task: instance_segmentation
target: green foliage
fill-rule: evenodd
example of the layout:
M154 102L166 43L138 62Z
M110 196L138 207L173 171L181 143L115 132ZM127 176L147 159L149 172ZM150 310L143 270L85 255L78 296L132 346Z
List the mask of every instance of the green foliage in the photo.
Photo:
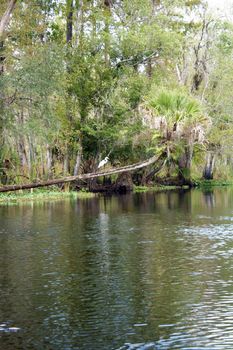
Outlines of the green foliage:
M203 162L205 149L223 150L228 157L230 152L227 146L232 145L233 111L231 91L233 63L232 24L221 20L209 20L205 4L199 0L162 0L157 2L134 0L114 1L109 7L101 0L73 1L73 13L70 0L65 1L45 0L17 1L1 50L4 68L0 74L0 120L2 173L8 182L21 180L19 178L12 180L12 174L17 173L32 179L46 178L73 172L79 155L81 160L79 171L84 171L89 162L94 169L100 158L108 154L113 165L125 164L141 160L154 153L167 155L167 165L173 173L179 169L181 161L187 153L196 163ZM198 69L203 75L199 90L191 92L194 76ZM67 23L72 26L72 38L67 42ZM0 14L5 12L5 2L0 0ZM151 113L151 119L145 122L144 111ZM12 165L5 169L4 164L7 159Z
M159 155L166 154L167 158L167 165L170 169L178 166L177 170L181 171L180 168L182 163L182 171L184 178L189 176L191 161L193 159L198 159L198 154L205 150L204 145L206 141L206 132L209 120L204 113L203 108L199 101L181 90L174 91L164 90L154 93L154 88L149 95L147 105L151 112L151 119L154 119L155 131L152 140L154 152Z
M54 190L41 190L25 191L21 193L16 193L0 194L0 205L9 205L18 204L22 203L35 201L38 202L52 201L57 200L72 199L76 198L83 199L93 198L95 196L94 194L84 190L79 192L75 191L63 192L65 191L58 191L56 187Z

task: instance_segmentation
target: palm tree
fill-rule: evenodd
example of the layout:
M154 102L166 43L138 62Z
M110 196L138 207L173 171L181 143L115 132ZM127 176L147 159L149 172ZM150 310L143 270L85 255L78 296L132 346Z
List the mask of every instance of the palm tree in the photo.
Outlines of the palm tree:
M190 183L191 167L193 156L196 148L203 147L206 142L206 133L210 125L210 120L204 112L200 102L187 94L183 92L164 90L156 94L149 96L143 110L143 123L154 130L153 140L155 144L155 149L156 153L161 152L166 153L167 161L167 165L169 169L175 165L178 167L178 176L181 183Z

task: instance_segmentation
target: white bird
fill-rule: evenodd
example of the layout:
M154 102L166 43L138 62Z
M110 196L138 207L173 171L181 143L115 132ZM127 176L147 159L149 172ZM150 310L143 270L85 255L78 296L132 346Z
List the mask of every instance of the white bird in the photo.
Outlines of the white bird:
M98 165L98 170L101 166L102 167L109 161L109 157L105 157L103 160L102 159Z

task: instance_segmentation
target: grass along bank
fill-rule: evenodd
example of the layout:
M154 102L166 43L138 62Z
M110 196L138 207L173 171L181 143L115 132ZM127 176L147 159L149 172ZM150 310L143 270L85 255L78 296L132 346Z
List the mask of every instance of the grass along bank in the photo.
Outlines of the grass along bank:
M193 182L195 187L202 188L220 187L223 186L233 186L233 180L196 180Z
M180 189L187 189L191 188L187 185L180 186L176 185L162 185L156 184L158 185L150 186L134 186L133 192L136 193L146 192L151 191L164 191ZM233 180L194 180L193 183L193 187L202 189L215 187L232 186L233 186Z
M0 204L24 202L29 201L39 201L54 200L58 200L68 198L78 198L83 199L88 198L92 198L96 195L95 194L90 192L84 191L58 191L57 189L51 190L46 190L36 189L38 190L28 191L21 191L4 193L0 194Z
M136 193L140 193L152 191L154 192L165 191L180 189L188 189L189 187L190 186L186 186L164 185L157 185L153 186L134 186L133 192Z

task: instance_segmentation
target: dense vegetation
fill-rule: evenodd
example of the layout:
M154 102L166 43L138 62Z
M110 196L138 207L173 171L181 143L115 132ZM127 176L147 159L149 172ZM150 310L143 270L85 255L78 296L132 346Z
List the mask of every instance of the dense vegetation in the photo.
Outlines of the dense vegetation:
M156 176L168 183L176 179L183 183L195 179L230 178L233 170L232 148L233 144L232 74L233 68L233 27L231 23L210 14L207 5L201 0L61 0L0 0L0 164L0 183L7 184L35 181L95 171L100 160L108 155L110 159L108 166L120 166L140 161L155 155L160 156L160 163L139 171L133 175L134 182L140 185L154 181Z

